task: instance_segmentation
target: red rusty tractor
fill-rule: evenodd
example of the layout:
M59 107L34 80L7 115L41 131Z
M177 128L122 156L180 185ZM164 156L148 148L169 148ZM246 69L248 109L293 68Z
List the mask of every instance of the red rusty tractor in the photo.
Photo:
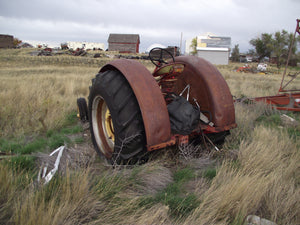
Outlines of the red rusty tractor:
M114 60L103 67L92 81L88 102L88 113L86 117L89 121L92 141L97 152L102 155L112 163L121 164L132 164L144 160L149 152L169 146L187 144L191 139L198 136L212 137L216 136L223 140L232 128L236 128L234 105L232 96L226 82L216 67L204 59L193 56L181 56L175 57L165 49L155 48L150 51L149 58L156 66L152 75L140 62L135 60L121 59Z

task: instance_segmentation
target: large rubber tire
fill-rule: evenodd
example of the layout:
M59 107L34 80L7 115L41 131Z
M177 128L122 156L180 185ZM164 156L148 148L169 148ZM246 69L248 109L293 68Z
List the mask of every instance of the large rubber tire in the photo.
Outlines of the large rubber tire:
M78 98L77 100L77 104L79 117L82 122L87 122L88 120L88 111L87 104L85 98Z
M105 72L97 74L95 79L92 80L92 85L90 89L89 102L89 116L91 136L95 149L100 155L104 155L112 164L133 164L145 160L147 155L145 134L143 121L139 105L133 92L128 82L122 74L118 71L105 71Z

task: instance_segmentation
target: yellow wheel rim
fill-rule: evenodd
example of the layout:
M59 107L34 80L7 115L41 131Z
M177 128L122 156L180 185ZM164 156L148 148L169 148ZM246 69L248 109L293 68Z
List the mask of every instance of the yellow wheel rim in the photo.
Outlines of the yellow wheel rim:
M112 119L110 112L103 98L99 95L93 99L92 106L91 119L93 131L96 143L100 151L109 159L114 151L114 144L115 138Z
M107 133L109 137L109 139L110 139L114 142L115 139L114 135L114 131L112 119L110 112L108 108L106 108L105 117L105 126Z
M79 107L77 107L77 118L80 118L80 114Z

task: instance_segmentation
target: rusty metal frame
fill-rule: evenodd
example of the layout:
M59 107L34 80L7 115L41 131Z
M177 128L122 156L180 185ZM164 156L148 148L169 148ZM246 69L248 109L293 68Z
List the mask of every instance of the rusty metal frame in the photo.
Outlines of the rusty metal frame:
M289 93L279 94L275 96L271 96L259 97L251 99L249 99L258 102L263 102L270 105L275 108L279 110L284 110L289 111L300 112L300 94L299 92L297 93Z
M296 19L297 23L293 38L292 42L289 49L289 52L285 68L282 78L280 86L278 93L283 92L289 92L300 91L300 89L286 90L285 89L288 85L289 84L296 78L299 73L294 74L291 79L292 80L288 81L283 87L283 84L286 74L287 69L291 54L293 45L295 40L295 39L297 32L300 36L300 19Z
M166 104L160 89L157 83L151 73L140 63L138 61L125 59L117 59L107 64L101 68L100 73L109 70L117 70L122 73L129 83L136 97L141 110L142 115L143 119L147 143L147 149L151 151L152 146L156 146L160 144L165 143L171 145L176 144L171 139L171 133L169 116Z

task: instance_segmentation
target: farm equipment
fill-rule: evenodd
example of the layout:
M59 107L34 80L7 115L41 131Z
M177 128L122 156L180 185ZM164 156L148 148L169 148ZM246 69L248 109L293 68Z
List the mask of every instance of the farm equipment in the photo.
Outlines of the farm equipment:
M266 74L268 73L267 68L267 64L263 63L260 63L256 66L258 67L253 67L252 65L252 67L247 64L246 64L243 66L239 67L236 71L236 72L251 73L255 74L257 73L262 74Z
M149 58L157 66L152 74L139 61L127 59L117 59L105 65L92 81L88 102L88 109L82 110L80 117L85 118L89 120L92 141L97 152L102 155L112 163L121 164L134 163L145 160L149 152L174 145L187 145L191 139L201 137L209 141L222 142L231 129L236 127L234 106L232 96L226 82L218 70L209 62L201 58L193 56L181 56L175 57L165 49L155 48L150 51ZM86 103L81 100L79 110L85 108Z
M51 56L52 54L52 48L46 47L45 48L41 50L38 54L38 56Z
M290 46L289 52L284 72L282 78L279 90L277 94L278 95L252 98L246 99L248 103L249 102L263 102L270 105L274 108L281 110L289 111L300 112L300 89L287 89L288 85L290 85L297 77L300 73L300 72L297 72L293 74L289 73L290 74L286 75L288 65L295 39L297 32L300 36L300 19L296 19L297 23L296 28L291 45ZM291 77L289 81L285 81L287 77ZM243 101L245 100L244 98Z

